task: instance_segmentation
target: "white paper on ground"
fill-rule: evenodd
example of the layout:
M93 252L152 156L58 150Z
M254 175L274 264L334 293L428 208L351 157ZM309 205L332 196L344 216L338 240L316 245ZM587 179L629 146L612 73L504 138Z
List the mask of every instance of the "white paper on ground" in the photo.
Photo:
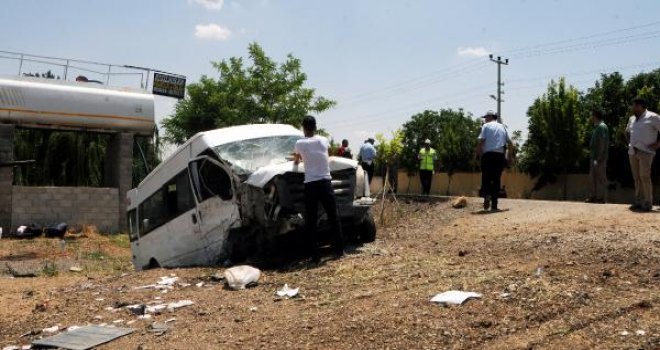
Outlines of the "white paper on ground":
M290 288L286 283L283 288L275 292L280 297L285 297L292 298L298 295L299 289L300 288Z
M473 292L468 292L452 290L435 295L431 300L432 303L447 304L461 305L466 301L473 298L481 298L482 296L481 294Z

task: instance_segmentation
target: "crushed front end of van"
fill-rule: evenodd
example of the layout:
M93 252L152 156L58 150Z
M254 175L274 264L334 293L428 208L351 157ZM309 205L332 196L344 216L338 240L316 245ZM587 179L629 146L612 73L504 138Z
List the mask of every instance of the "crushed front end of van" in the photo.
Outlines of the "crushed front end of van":
M240 198L243 226L240 234L232 235L227 244L232 247L232 256L237 260L253 254L260 255L271 255L269 250L276 246L274 242L286 235L292 235L294 241L286 241L302 249L306 249L303 229L305 221L303 214L305 210L304 195L304 163L295 164L290 159L293 147L299 136L242 140L238 144L216 147L217 155L232 164L232 168L241 179ZM347 239L362 242L372 242L376 236L376 228L370 209L374 202L370 195L365 173L356 161L339 157L329 157L332 180L331 182L337 202L338 213ZM254 156L241 155L241 151L255 147L267 150L271 157L257 162L261 166L248 169L242 168L240 164L245 164L245 159L250 159L254 164ZM319 223L318 228L322 232L329 229L326 215L320 207ZM233 149L236 153L228 153L226 149Z

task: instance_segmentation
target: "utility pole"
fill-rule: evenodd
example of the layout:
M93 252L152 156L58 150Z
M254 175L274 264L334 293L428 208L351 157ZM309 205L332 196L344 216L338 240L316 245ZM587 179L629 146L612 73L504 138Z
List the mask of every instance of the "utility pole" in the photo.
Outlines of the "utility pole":
M501 107L501 102L503 102L501 95L503 94L502 87L504 85L501 81L501 65L508 65L509 61L508 58L503 60L499 55L496 60L491 53L489 57L492 62L496 63L498 67L497 72L497 97L490 96L495 99L497 103L497 113L500 124L502 122Z

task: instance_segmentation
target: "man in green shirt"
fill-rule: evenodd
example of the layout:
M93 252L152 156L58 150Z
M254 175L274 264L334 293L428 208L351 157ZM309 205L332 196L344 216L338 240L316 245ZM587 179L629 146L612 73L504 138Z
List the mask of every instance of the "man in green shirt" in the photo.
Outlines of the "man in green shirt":
M607 199L608 182L606 174L608 156L609 142L609 131L607 126L603 121L602 113L595 109L591 114L591 120L594 126L591 136L590 147L590 173L592 188L591 197L586 201L592 203L605 203Z

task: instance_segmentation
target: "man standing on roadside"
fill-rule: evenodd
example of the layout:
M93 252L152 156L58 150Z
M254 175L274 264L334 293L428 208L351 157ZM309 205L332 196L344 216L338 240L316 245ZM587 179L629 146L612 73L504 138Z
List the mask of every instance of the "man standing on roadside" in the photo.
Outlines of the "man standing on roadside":
M362 167L367 174L369 184L371 184L374 174L374 162L377 154L376 150L374 146L375 140L372 138L368 138L364 143L359 150L358 159Z
M501 175L505 166L505 155L507 143L511 147L511 151L513 151L514 146L504 125L497 121L498 117L496 113L492 111L488 111L484 117L485 121L478 138L477 155L481 157L481 164L482 178L481 191L484 198L484 202L483 206L484 210L498 211L498 199L501 187Z
M605 203L607 199L607 188L608 184L606 172L607 167L609 143L609 131L607 126L603 121L603 117L601 112L597 110L593 110L591 114L591 121L594 126L591 136L590 147L590 174L592 185L591 197L587 199L587 203Z
M424 147L421 148L418 154L418 159L420 163L419 167L420 183L421 181L422 193L424 195L429 195L430 193L433 175L435 168L435 163L437 159L436 152L431 146L431 141L427 138L424 143Z
M316 135L316 119L311 116L306 116L302 123L305 138L298 140L295 145L294 163L298 165L302 160L304 164L304 178L305 225L310 245L312 261L316 263L320 262L320 239L317 231L318 211L319 201L326 212L327 218L330 223L333 236L333 248L338 257L343 255L344 244L341 226L339 219L334 191L332 187L328 151L329 143L326 137Z
M634 115L630 117L626 130L626 134L629 142L629 158L633 177L635 185L635 201L630 209L635 211L648 212L652 210L653 200L653 188L651 176L651 170L654 157L657 149L660 148L660 142L658 142L658 132L660 132L660 116L653 112L647 110L647 102L642 98L636 97L632 102L632 110Z

